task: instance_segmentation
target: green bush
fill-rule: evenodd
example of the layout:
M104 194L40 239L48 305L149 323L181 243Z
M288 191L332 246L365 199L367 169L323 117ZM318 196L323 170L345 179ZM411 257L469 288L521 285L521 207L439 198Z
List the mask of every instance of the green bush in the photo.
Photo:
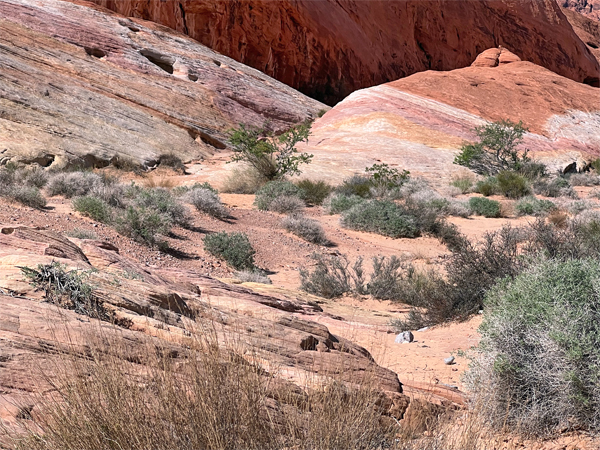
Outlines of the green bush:
M364 202L366 200L360 196L354 195L348 195L337 193L329 196L324 203L326 212L331 215L339 214L350 209L356 205Z
M237 270L252 269L255 267L254 260L255 251L245 233L231 233L221 232L207 235L204 239L204 248L211 254L226 261L232 267Z
M458 176L451 181L451 186L453 186L459 189L460 189L461 193L465 194L469 192L473 186L473 180L472 176Z
M112 219L112 212L110 206L100 199L92 196L85 196L83 197L77 197L72 201L73 209L85 216L97 221L104 223L110 223Z
M501 212L500 207L500 203L496 201L485 198L479 197L473 197L469 199L469 207L473 212L474 214L483 216L487 218L496 218L500 217Z
M498 191L498 180L494 177L488 177L485 179L477 182L475 188L475 192L479 193L486 197L496 194Z
M256 191L256 195L254 203L258 209L266 211L270 210L271 203L278 197L282 196L302 198L302 191L299 187L292 183L287 181L271 181Z
M128 189L127 195L132 198L135 205L140 209L147 211L153 211L158 215L169 216L169 222L185 227L190 225L190 216L187 209L168 189L162 188L143 188L136 185L131 185Z
M538 199L532 196L528 196L521 199L516 203L515 208L518 215L536 215L534 216L544 215L557 208L555 204L548 200L544 200Z
M482 337L466 380L486 420L499 428L508 427L526 434L543 435L561 432L567 429L584 429L598 433L600 429L600 298L598 288L600 284L600 265L597 260L574 260L563 262L549 260L535 265L512 281L503 281L487 294L484 321L480 329Z
M317 181L313 181L307 179L299 181L295 185L300 189L302 193L302 197L308 204L313 205L322 205L326 197L333 191L333 187L327 183L321 180Z
M531 190L527 180L521 175L515 172L507 171L502 171L496 176L499 192L508 198L517 199L530 194Z
M116 230L121 234L132 238L139 242L151 245L160 245L164 243L158 239L160 235L166 235L170 232L172 224L172 218L168 215L149 208L139 207L129 207L116 218Z
M414 217L406 213L405 210L393 202L389 201L371 200L357 205L347 211L342 215L341 222L344 227L355 230L372 232L395 238L401 238L405 237L412 238L418 236L420 233Z
M371 177L359 175L355 175L343 181L342 185L338 186L336 189L336 193L347 196L358 196L364 198L371 198L372 196L373 181Z

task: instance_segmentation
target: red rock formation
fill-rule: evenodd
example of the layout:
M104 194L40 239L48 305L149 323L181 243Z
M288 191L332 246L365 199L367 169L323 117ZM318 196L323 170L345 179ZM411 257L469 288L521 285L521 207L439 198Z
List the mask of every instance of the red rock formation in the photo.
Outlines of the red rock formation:
M504 46L524 60L530 61L576 81L593 83L597 81L600 66L573 31L555 0L488 0L484 1L428 0L389 1L323 0L276 1L264 0L235 1L195 0L167 1L141 0L93 0L97 3L126 15L152 20L185 33L217 51L262 71L310 96L329 102L340 100L357 89L387 82L424 70L449 70L470 65L479 52L491 47Z
M593 20L590 18L577 12L567 8L563 8L563 12L571 24L575 32L599 61L600 61L600 21ZM600 3L599 5L599 11L600 9Z
M558 0L563 7L568 8L592 19L600 21L600 0Z

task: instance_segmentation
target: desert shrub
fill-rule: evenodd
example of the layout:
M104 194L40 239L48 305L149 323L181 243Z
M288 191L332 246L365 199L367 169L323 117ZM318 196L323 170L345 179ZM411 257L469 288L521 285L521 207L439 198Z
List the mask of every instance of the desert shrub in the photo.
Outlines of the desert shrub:
M76 313L103 320L111 320L111 315L93 293L93 287L86 281L90 273L73 270L67 271L66 266L54 261L48 264L39 264L36 269L25 267L20 267L23 274L29 282L37 290L44 291L45 300L58 306L75 311Z
M265 284L273 284L269 277L265 275L260 271L255 269L256 270L244 270L236 272L234 276L237 280L244 283L247 282Z
M210 191L218 195L219 191L213 187L210 183L206 182L201 183L197 182L190 186L186 185L181 185L176 187L172 189L172 193L176 196L182 196L191 191L197 189L205 189Z
M204 247L206 251L215 256L226 261L232 267L238 270L251 269L255 268L254 261L255 252L246 234L237 232L231 233L221 232L206 235L204 239Z
M109 205L113 207L124 208L126 204L126 187L125 185L114 183L95 184L89 192L89 195L101 199Z
M218 194L211 190L199 187L191 189L184 197L185 201L191 204L199 211L211 215L211 216L219 219L223 219L229 216L229 211L221 202Z
M85 216L97 221L104 223L110 223L112 220L112 212L110 206L101 199L93 196L75 197L72 202L73 209Z
M296 197L301 200L302 194L301 189L292 183L287 181L278 180L269 182L259 189L256 193L255 204L259 210L263 210L267 211L270 210L271 203L279 196Z
M372 259L373 269L370 279L366 286L366 292L377 299L386 300L397 300L402 298L402 281L403 277L401 269L403 269L401 260L394 256L389 258L383 257L375 257Z
M326 238L325 233L321 225L317 221L303 216L291 215L283 220L282 224L286 230L307 241L319 245L329 245L330 241Z
M600 185L600 176L596 173L575 173L570 175L568 179L571 186L595 186Z
M260 188L266 184L269 180L263 176L252 166L247 166L243 168L234 168L226 178L221 187L222 192L240 194L255 194Z
M435 191L428 189L412 193L406 200L407 207L413 214L415 209L424 208L428 208L434 210L438 215L442 215L468 217L471 213L467 203L454 200L449 200L443 197Z
M418 192L426 190L427 191L431 190L429 184L426 179L420 178L412 178L405 182L399 190L398 188L397 198L406 198Z
M496 177L498 184L498 189L501 194L508 198L517 199L529 194L531 190L527 181L523 176L515 172L507 171L499 172Z
M282 195L277 197L271 202L269 206L269 210L275 212L282 214L292 214L301 213L306 206L303 200L297 197L293 196Z
M61 195L68 198L87 195L95 186L104 184L102 177L92 172L85 172L75 171L73 172L61 172L53 174L49 179L46 188L47 192L51 196Z
M295 145L307 141L310 134L311 125L308 121L294 127L277 137L267 130L267 123L263 128L247 127L241 123L239 128L231 130L229 139L234 155L230 162L243 162L252 166L265 178L269 180L281 179L286 176L301 175L300 165L310 163L313 155L298 152Z
M547 167L545 164L535 161L529 161L522 163L517 172L526 178L526 179L530 180L534 180L542 178L547 175Z
M371 198L372 194L371 190L373 186L373 181L371 177L362 175L356 175L344 180L342 184L336 188L336 193L346 196L356 196L364 198Z
M363 293L364 279L364 275L362 267L362 259L358 258L352 266L345 255L322 255L315 252L311 257L315 264L314 270L309 271L304 268L300 269L301 285L301 289L311 294L330 299L339 297L345 294L353 292Z
M186 167L181 158L172 153L167 153L169 154L164 154L160 156L159 161L159 165L162 167L167 167L171 168L176 171L183 173L186 171Z
M545 257L560 260L593 258L600 259L600 214L592 214L580 216L568 222L567 226L559 228L550 223L546 223L543 219L539 219L530 225L526 249L529 254L541 254Z
M65 233L66 235L70 237L84 240L87 239L93 240L98 239L98 235L95 232L88 230L77 228L74 229L69 231Z
M500 217L500 206L499 202L485 198L481 197L473 197L469 199L469 207L474 214L483 216L487 218L495 218Z
M486 175L494 175L504 171L513 171L521 169L523 165L531 162L527 155L527 150L521 152L517 149L523 140L523 136L529 130L520 122L515 124L509 120L504 120L476 127L474 131L478 137L479 142L472 144L463 145L459 154L454 158L454 163L468 168L479 174Z
M366 168L365 171L371 179L372 189L372 194L377 198L383 198L389 195L396 196L395 192L410 179L410 172L406 170L399 171L398 169L390 167L387 163L380 163Z
M408 318L398 325L405 329L415 329L424 326L442 323L452 320L465 320L482 309L485 293L504 277L514 277L522 271L526 263L519 253L519 244L523 238L519 230L507 226L496 232L486 234L480 242L472 243L463 238L457 239L451 256L444 266L446 277L435 271L420 272L412 268L406 274L401 288L404 302L415 306L409 313Z
M415 217L408 214L403 208L391 201L370 200L359 204L342 214L341 223L344 227L355 230L372 232L395 238L407 237L411 238L419 235L419 229L416 223Z
M535 216L547 215L551 211L557 209L556 205L552 202L548 200L544 200L538 199L533 196L529 196L521 199L516 203L515 208L518 215L537 215Z
M5 195L9 198L24 205L37 209L41 209L45 207L47 203L45 198L37 187L33 186L19 185L14 185L5 191Z
M185 227L189 226L190 222L190 217L189 212L185 206L168 190L164 188L143 188L133 184L127 188L127 196L132 199L135 207L147 211L154 211L157 215L168 216L171 223Z
M40 189L44 187L47 183L48 179L48 174L45 170L40 167L34 166L36 167L23 168L17 169L14 174L14 179L16 183L22 184L27 186L34 187Z
M324 181L320 180L316 181L306 179L295 183L298 188L300 188L302 197L309 205L322 205L324 201L333 190L333 187Z
M460 174L462 175L457 175L453 178L451 182L451 186L458 188L462 194L467 194L472 188L474 184L474 177L470 174Z
M569 217L567 213L558 209L554 209L548 214L547 218L548 222L558 228L564 228L568 225L568 221Z
M488 177L483 180L479 180L476 184L474 191L481 194L486 197L496 194L499 191L498 184L496 177Z
M545 435L562 432L566 429L586 429L597 433L600 429L600 309L598 289L600 282L600 264L595 260L575 260L563 262L550 260L535 265L513 280L503 281L487 294L485 318L480 330L482 337L466 380L487 421L498 428L506 426L528 435Z
M550 180L538 180L533 185L533 189L536 194L548 197L556 198L559 197L566 197L577 198L577 193L571 188L568 180L561 177L557 177Z
M365 199L359 196L355 195L347 195L338 193L334 193L329 196L324 202L324 206L327 213L331 215L339 214L352 208L352 207L365 201Z
M129 237L137 241L151 246L158 245L164 245L159 236L166 235L170 232L172 225L172 218L168 215L153 209L142 207L134 207L130 206L120 212L115 219L115 229L121 234Z

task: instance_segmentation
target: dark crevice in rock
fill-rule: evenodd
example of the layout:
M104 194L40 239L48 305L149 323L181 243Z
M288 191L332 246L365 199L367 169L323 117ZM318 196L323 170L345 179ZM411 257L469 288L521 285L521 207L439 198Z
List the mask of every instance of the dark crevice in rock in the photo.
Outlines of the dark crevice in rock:
M92 47L84 47L85 50L88 55L97 58L102 58L107 56L107 53L102 50L98 48Z
M140 54L150 61L152 63L160 68L164 71L172 75L174 71L173 65L175 62L175 58L165 55L161 54L155 51L147 49L140 50Z
M586 77L583 82L583 83L597 88L600 87L600 78L598 77Z

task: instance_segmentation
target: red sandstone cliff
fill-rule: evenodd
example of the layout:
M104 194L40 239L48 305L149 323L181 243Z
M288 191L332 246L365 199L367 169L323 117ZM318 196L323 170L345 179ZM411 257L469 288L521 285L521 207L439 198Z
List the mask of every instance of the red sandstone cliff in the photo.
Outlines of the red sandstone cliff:
M597 84L600 68L598 62L573 31L556 0L503 0L469 1L443 0L409 0L401 2L378 0L365 1L345 0L242 0L221 1L209 0L93 0L97 3L126 15L149 19L188 34L213 49L264 72L310 96L330 102L340 100L356 89L391 81L424 70L449 70L470 65L480 52L491 47L504 46L525 60L535 63L576 81Z
M560 5L582 14L590 18L595 20L600 21L600 0L558 0Z

